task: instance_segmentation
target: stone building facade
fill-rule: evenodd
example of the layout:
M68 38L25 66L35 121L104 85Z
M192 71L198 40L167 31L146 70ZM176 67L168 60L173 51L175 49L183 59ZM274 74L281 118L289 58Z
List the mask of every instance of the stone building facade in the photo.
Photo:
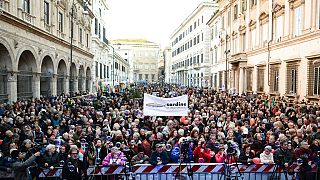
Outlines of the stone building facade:
M187 86L200 87L206 87L210 86L210 70L211 64L209 60L209 56L210 34L209 28L206 23L211 17L213 13L217 8L217 4L214 2L202 2L174 31L170 37L171 48L172 52L171 65L171 78L174 83L176 83Z
M85 3L81 0L70 1L66 0L53 1L49 0L34 1L32 0L18 0L14 1L0 0L0 95L1 101L7 101L12 102L20 99L39 98L40 96L55 95L63 93L71 93L83 91L91 91L92 87L91 78L91 74L93 55L90 51L91 37L91 24L93 15L90 9L90 2ZM73 22L73 38L71 35L71 22ZM71 38L73 40L71 45Z
M217 89L223 89L225 82L229 91L240 93L267 94L273 96L285 96L290 99L302 99L319 100L320 90L320 51L319 47L320 41L320 4L318 0L238 0L230 1L218 0L219 10L215 14L208 22L211 32L211 44L210 46L212 66L211 73L213 86Z

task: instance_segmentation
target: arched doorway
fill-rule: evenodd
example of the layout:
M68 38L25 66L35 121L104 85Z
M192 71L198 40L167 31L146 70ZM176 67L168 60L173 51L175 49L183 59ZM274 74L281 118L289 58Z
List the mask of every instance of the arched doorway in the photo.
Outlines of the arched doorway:
M78 86L79 92L84 92L84 86L85 78L85 74L83 65L81 65L79 71L78 82Z
M90 79L91 75L91 71L89 67L87 67L86 74L86 91L90 92L90 85L91 85L90 81L91 77Z
M69 85L69 90L70 96L74 96L72 95L76 92L75 85L75 78L77 74L76 69L76 67L74 63L72 63L70 69L70 74L69 72L70 76Z
M20 100L25 99L29 99L33 97L33 85L35 85L33 81L33 73L37 72L36 71L36 61L34 55L29 50L25 50L20 56L18 63L17 83L17 99Z
M7 102L8 100L8 71L12 71L12 69L11 58L7 49L3 44L0 44L0 103Z
M62 95L60 94L65 93L65 82L67 69L66 62L65 64L64 60L60 60L58 65L57 74L57 95Z
M52 60L50 56L45 56L42 62L41 68L40 85L40 95L49 97L52 93L51 86L51 84L53 73L53 64Z

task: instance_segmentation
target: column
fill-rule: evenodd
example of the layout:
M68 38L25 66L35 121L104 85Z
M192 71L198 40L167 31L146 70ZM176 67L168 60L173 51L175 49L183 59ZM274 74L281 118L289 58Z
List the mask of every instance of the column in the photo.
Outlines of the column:
M78 77L76 77L73 82L74 86L74 92L79 92L78 85L78 79L79 81Z
M239 78L239 95L243 93L243 90L244 86L243 88L244 80L244 76L243 67L240 67Z
M65 94L69 94L69 85L70 81L69 83L70 75L69 77L65 77L64 80L64 92Z
M32 86L33 98L40 98L40 74L34 74L32 78Z
M57 94L57 75L55 75L51 78L50 85L51 95L56 96Z
M8 96L9 103L13 103L11 102L17 101L17 74L12 74L12 76L11 76L10 72L8 75L7 90L9 97Z

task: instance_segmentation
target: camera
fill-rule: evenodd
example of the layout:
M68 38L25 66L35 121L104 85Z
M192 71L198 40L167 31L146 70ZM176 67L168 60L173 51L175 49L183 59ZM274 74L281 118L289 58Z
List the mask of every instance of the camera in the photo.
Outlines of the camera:
M193 139L189 139L185 138L186 139L183 139L181 146L181 150L183 154L187 154L189 149L189 147L191 147L194 142L194 140Z
M228 155L236 155L237 154L237 150L236 149L231 142L228 142L227 145L227 150L226 151Z

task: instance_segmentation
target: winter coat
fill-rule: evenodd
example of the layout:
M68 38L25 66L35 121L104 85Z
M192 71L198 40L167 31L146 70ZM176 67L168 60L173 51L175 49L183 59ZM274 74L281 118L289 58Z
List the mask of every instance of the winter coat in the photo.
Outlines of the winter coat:
M12 168L14 176L14 179L17 180L26 180L28 179L27 168L36 160L36 156L34 155L33 154L30 158L25 161L23 161L19 160L12 164Z
M260 154L260 157L261 163L266 164L267 164L271 161L273 164L274 162L273 154L271 153L268 155L264 153L266 152L264 152Z
M197 146L193 152L194 158L196 163L199 163L199 159L201 158L205 161L202 163L210 163L212 156L211 158L211 154L210 151L212 151L208 148L205 148L202 154L201 151L200 151L202 147L198 146Z
M123 152L119 151L115 153L117 154L113 155L112 153L110 153L104 158L102 163L104 167L105 166L109 166L113 163L116 163L118 165L124 165L124 156Z

